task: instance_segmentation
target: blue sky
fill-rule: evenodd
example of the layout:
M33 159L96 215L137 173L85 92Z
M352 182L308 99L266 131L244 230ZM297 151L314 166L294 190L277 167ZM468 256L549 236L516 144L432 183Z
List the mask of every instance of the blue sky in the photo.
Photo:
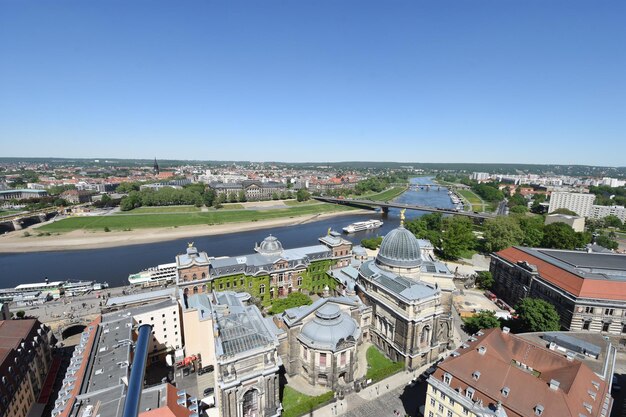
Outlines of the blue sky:
M37 1L0 0L0 156L40 156L308 161L497 162L626 165L626 1L386 1L168 1Z

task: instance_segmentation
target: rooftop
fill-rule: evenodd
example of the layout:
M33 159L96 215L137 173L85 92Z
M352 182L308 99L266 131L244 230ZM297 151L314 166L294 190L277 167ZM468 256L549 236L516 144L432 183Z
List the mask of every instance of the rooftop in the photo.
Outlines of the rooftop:
M508 415L534 415L537 407L543 408L543 415L552 416L578 415L599 416L607 403L608 383L580 360L569 360L563 353L545 348L545 344L535 344L519 336L496 329L488 329L466 342L458 351L439 364L432 378L436 381L443 381L446 374L451 376L449 386L463 396L470 395L473 401L480 401L486 405L501 403ZM475 390L473 396L467 393L468 386ZM591 412L586 406L591 405Z
M536 267L538 273L542 278L559 287L579 297L616 300L626 300L626 255L545 249L536 249L520 247L511 247L496 253L497 256L511 263L516 264L525 262Z

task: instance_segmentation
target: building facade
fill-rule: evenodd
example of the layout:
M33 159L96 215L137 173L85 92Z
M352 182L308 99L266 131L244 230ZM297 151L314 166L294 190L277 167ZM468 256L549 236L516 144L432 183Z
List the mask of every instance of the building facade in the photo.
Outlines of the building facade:
M238 198L238 196L241 191L245 192L246 200L250 201L269 200L273 198L276 193L281 194L288 189L285 184L280 182L264 182L252 180L246 180L239 182L228 182L224 183L220 182L213 183L209 183L208 187L215 191L218 196L225 195L227 199L231 199Z
M428 283L420 279L422 269L437 272L436 263L432 262L426 263L422 257L418 241L413 234L401 225L386 235L382 242L376 259L363 262L359 268L356 283L356 292L366 305L372 307L372 322L370 326L370 340L392 360L404 362L407 368L414 369L436 360L439 354L443 353L451 343L453 333L450 302L452 297L442 302L442 292L438 284Z
M572 338L567 339L566 347L543 339L536 340L527 339L522 335L513 335L506 329L486 329L473 336L455 352L438 365L434 373L429 377L424 412L424 417L535 417L539 416L606 417L610 415L612 401L609 390L613 370L614 350L609 343L608 352L603 359L594 363L583 355L577 356L576 346L589 346L588 342ZM559 336L555 336L555 340L565 340Z
M268 305L272 299L286 296L291 292L300 291L321 293L327 285L334 288L335 282L326 272L332 269L346 266L350 263L352 243L338 236L329 234L319 239L320 244L301 248L285 249L277 238L270 235L260 244L255 246L256 253L252 254L230 257L212 258L190 245L185 254L177 256L177 285L188 295L218 291L246 291Z
M280 339L279 351L287 374L292 377L300 374L309 384L325 386L336 391L354 381L359 370L357 355L363 340L368 340L368 332L371 322L371 308L365 306L357 297L332 297L328 298L320 298L311 305L288 309L280 315L275 317L274 321L280 329L285 331L286 337ZM365 370L361 370L360 374L365 374Z
M623 206L609 206L593 205L590 213L589 217L595 219L602 219L610 215L616 216L618 218L624 223L626 222L626 208Z
M583 232L585 227L585 217L567 215L561 214L548 214L545 219L545 225L556 223L564 223L570 226L574 231L579 232Z
M562 208L570 210L574 212L579 216L588 217L591 213L592 206L596 196L593 194L576 193L568 192L552 192L550 197L549 206L549 213L553 213L554 211Z
M49 329L37 320L33 319L26 319L22 320L10 320L0 321L0 378L2 382L0 386L0 416L15 417L26 417L39 397L52 362Z
M608 253L591 253L575 251L513 247L492 254L490 267L495 283L492 291L511 306L526 297L540 298L554 305L561 319L561 327L566 330L598 332L614 334L626 334L626 255Z
M216 292L209 296L214 322L214 331L210 336L209 343L214 343L216 360L216 406L219 410L220 417L265 417L280 416L282 409L279 394L279 371L281 360L278 354L278 343L271 320L263 318L257 307L246 304L246 300L250 298L249 294L229 292Z

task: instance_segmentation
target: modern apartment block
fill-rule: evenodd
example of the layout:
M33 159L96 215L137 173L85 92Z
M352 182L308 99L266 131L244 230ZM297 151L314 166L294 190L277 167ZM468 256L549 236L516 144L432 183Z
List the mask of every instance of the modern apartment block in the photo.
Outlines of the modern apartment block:
M556 332L542 334L514 335L505 328L484 330L476 334L438 365L434 373L429 377L424 412L424 417L535 417L539 416L580 417L609 417L612 406L610 388L615 358L615 348L599 335L573 336L568 333Z
M595 219L601 219L611 215L615 216L620 219L622 223L626 222L626 208L623 206L609 206L593 205L590 213L589 217Z
M512 247L492 254L490 269L495 281L493 291L508 304L513 305L525 297L540 298L554 305L561 318L561 328L572 331L584 331L617 334L626 334L626 255L609 253L591 253L576 251Z
M595 195L593 194L575 193L569 192L553 192L550 197L549 206L549 213L553 213L554 211L562 208L570 210L574 212L579 216L585 217L589 217L591 213L593 203L595 199Z

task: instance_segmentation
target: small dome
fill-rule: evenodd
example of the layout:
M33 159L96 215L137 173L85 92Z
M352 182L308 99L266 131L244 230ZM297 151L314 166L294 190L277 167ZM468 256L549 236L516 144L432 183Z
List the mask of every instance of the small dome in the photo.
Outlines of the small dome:
M415 268L420 267L422 263L421 252L417 238L408 230L401 226L389 232L384 238L380 246L379 252L376 258L376 263L382 266L386 266L394 268Z
M283 248L281 242L275 237L271 235L264 239L262 243L256 248L257 252L264 255L278 255L283 252Z
M331 303L327 303L316 311L315 318L304 325L299 336L300 340L311 348L336 350L338 343L343 340L355 343L361 333L355 320L347 314L341 312L339 306Z

